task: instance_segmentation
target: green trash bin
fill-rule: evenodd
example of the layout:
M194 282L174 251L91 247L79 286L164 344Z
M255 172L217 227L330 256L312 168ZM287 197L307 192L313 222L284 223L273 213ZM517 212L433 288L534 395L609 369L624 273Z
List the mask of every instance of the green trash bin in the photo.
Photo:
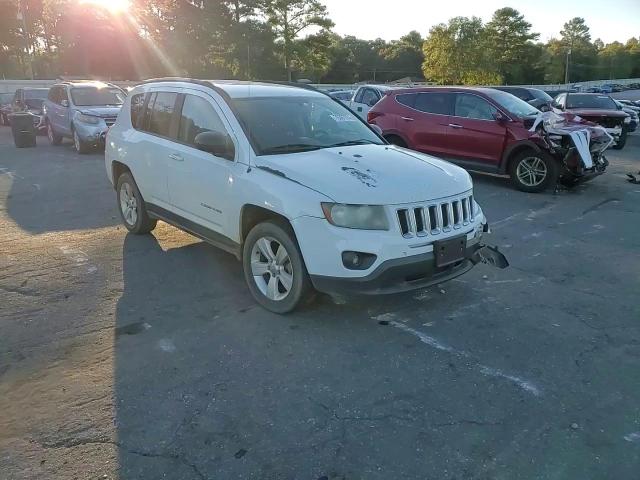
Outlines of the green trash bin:
M15 146L18 148L35 147L36 145L36 132L34 124L34 116L29 113L24 113L15 113L8 116L11 126Z

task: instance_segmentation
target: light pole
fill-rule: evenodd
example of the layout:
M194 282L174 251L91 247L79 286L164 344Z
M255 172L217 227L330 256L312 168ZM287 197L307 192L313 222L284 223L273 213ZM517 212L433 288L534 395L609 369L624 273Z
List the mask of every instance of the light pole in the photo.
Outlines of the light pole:
M565 84L568 85L569 83L569 76L570 60L570 56L572 52L571 48L570 47L567 52L566 58L565 75Z

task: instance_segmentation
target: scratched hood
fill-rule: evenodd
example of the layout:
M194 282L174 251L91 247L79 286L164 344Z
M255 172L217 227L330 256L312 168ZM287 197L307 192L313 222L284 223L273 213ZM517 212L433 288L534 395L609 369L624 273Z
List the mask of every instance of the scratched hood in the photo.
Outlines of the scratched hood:
M419 202L460 194L472 188L471 178L466 171L452 164L433 157L393 146L377 145L364 145L325 149L291 154L258 156L255 161L256 166L277 175L285 177L322 193L339 203L366 204L383 204L388 205Z

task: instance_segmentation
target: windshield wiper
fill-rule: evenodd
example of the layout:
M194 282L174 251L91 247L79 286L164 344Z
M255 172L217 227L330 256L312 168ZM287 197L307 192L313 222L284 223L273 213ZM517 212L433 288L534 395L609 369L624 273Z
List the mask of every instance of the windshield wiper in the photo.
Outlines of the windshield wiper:
M358 145L370 144L374 144L378 145L378 143L365 139L362 139L358 140L351 140L338 143L329 146L328 148L347 146Z
M299 152L316 150L322 148L322 146L302 143L297 144L287 144L271 147L262 151L261 153L266 155L270 154L283 153L294 153Z

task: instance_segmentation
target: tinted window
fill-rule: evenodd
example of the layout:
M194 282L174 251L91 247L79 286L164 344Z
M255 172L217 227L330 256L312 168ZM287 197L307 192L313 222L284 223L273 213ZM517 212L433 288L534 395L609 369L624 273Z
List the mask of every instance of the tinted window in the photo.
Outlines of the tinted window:
M453 115L452 100L452 94L446 93L419 93L416 99L414 108L422 112L446 115Z
M145 98L145 94L137 94L132 96L131 101L131 123L134 128L140 128L143 114L144 104Z
M150 102L148 109L150 113L148 125L148 131L159 135L169 137L171 129L171 123L177 97L177 93L162 92L158 92L152 106Z
M217 113L209 102L203 98L192 95L186 95L182 109L180 120L178 136L178 140L187 144L193 145L195 137L200 133L210 131L214 131L227 133L220 118Z
M606 95L588 94L570 94L566 96L566 108L584 108L607 109L617 110L617 106L611 97Z
M400 104L413 108L415 104L415 102L417 95L415 94L401 94L403 95L398 95L397 94L396 99Z
M124 102L125 94L120 89L107 87L103 88L91 87L77 87L71 89L71 96L74 104L78 106L89 106L120 105Z
M61 87L52 87L49 91L48 96L48 100L55 103L58 103L58 98L59 88Z
M362 101L359 103L362 103L368 106L373 106L374 104L378 102L379 98L378 94L373 90L371 89L366 89L362 97Z
M459 93L456 95L455 108L455 116L473 119L486 120L493 120L496 109L485 100L477 95Z

